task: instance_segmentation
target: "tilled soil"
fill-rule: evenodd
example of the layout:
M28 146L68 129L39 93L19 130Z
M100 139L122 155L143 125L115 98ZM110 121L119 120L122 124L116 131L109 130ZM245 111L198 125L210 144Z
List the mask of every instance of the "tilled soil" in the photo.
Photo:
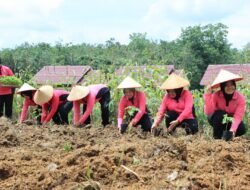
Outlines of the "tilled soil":
M250 141L243 138L236 138L232 141L228 142L206 138L200 134L192 136L180 136L176 137L168 136L153 137L149 134L141 133L140 129L134 129L130 134L120 135L115 127L111 126L104 128L97 126L90 128L76 128L72 126L53 126L39 127L34 125L20 124L16 124L12 123L5 118L0 118L0 189L18 189L22 190L51 189L59 190L64 189L76 190L89 189L148 189L152 190L175 189L187 190L190 189L250 189Z

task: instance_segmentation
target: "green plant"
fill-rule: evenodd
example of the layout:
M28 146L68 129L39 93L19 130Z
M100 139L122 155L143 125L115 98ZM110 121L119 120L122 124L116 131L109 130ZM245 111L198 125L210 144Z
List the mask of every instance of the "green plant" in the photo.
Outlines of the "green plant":
M87 180L91 180L93 173L93 172L90 165L88 165L85 173L85 177Z
M65 144L64 142L63 148L65 152L68 152L72 150L72 148L71 143L70 145L67 141Z
M224 124L226 124L226 128L228 131L228 127L230 126L228 126L230 122L231 124L233 121L233 117L231 117L226 114L224 114L222 122Z
M0 78L0 84L5 85L22 86L20 85L22 85L22 81L18 78L14 76L4 76Z
M124 118L123 118L125 122L129 123L136 113L137 111L138 113L139 109L133 106L129 106L125 108L125 111Z

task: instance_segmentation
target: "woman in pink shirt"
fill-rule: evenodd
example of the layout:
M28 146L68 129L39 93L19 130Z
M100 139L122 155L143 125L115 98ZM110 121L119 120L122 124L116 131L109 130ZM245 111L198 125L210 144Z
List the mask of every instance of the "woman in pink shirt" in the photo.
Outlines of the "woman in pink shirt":
M5 116L9 118L13 117L12 116L13 97L14 92L14 88L8 87L6 87L0 86L0 117L4 115ZM14 75L10 68L1 64L1 57L0 59L0 77L9 76L14 76Z
M21 113L20 120L21 123L25 121L27 117L28 113L29 106L33 106L36 107L35 114L36 114L37 124L41 124L41 118L39 109L41 109L41 106L37 105L34 101L33 98L36 91L36 88L35 88L30 85L26 83L24 83L21 88L17 91L17 94L19 94L24 98L24 102Z
M97 84L95 85L90 85L86 87L78 85L74 86L71 91L68 97L68 101L73 101L74 121L74 125L78 126L87 125L91 123L90 115L93 109L96 102L99 102L101 106L101 110L102 124L105 128L109 123L109 111L110 93L109 89L106 85L102 84ZM80 118L80 107L81 103L83 105L82 110L83 115Z
M172 73L168 78L162 85L161 88L167 91L167 93L163 99L156 118L153 124L152 129L157 128L160 123L165 115L165 123L169 133L172 133L176 128L178 126L185 128L186 134L194 134L198 132L198 124L194 112L193 97L190 91L184 89L184 87L188 86L189 82L183 78L179 76L174 73Z
M246 130L243 122L242 121L245 112L246 106L246 102L244 96L236 90L236 81L242 80L243 78L239 76L225 70L221 70L216 78L212 84L212 85L207 87L207 91L204 95L204 109L205 113L208 117L208 121L213 128L213 137L216 139L221 139L230 140L234 136L239 136L244 134ZM223 119L225 115L229 116L233 118L233 122L223 123ZM227 137L223 137L223 131L230 131L232 135L229 139L225 139ZM217 88L220 87L220 90L212 94L212 88Z
M142 86L133 79L129 77L126 77L121 83L118 87L119 89L123 89L124 95L120 100L118 110L118 127L121 133L123 133L121 130L121 126L123 123L124 116L127 108L131 106L138 108L140 110L131 118L130 125L131 125L135 127L139 125L141 125L142 130L145 131L150 132L152 123L150 117L149 118L149 113L146 107L146 97L144 92L136 90L136 88L138 88Z
M69 123L68 118L68 114L71 110L73 105L72 102L67 101L67 98L69 94L69 92L63 90L59 90L53 89L53 87L48 85L44 85L37 90L34 95L34 102L42 107L41 123L44 124L48 123L52 118L54 122L54 123L58 125L70 124Z

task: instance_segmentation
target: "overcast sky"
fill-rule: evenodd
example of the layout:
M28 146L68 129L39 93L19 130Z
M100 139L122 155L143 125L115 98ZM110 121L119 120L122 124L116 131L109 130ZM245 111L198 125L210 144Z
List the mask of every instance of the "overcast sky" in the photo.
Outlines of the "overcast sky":
M13 48L25 42L33 43L46 42L53 45L58 41L65 43L71 42L74 44L86 43L95 44L104 43L112 37L117 41L124 44L129 42L129 34L136 33L147 33L148 39L170 41L179 37L182 28L189 26L199 25L214 24L220 22L229 27L228 39L232 46L241 49L250 41L250 0L0 0L0 49L5 48Z

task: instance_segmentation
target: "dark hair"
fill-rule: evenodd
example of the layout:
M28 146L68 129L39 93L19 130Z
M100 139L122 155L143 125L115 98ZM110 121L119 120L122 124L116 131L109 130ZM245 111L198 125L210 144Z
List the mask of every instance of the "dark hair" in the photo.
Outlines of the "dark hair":
M32 91L30 90L28 91L24 91L20 93L21 96L25 96L23 95L30 97L28 98L32 99Z
M236 89L236 83L233 79L232 81L227 81L220 84L220 87L223 93L225 93L225 89L227 82L232 82Z
M126 89L132 91L133 92L135 92L135 88L128 88L124 89L123 88L123 93L125 93L125 91Z
M233 96L233 94L227 94L225 91L225 89L227 82L230 82L230 81L227 81L222 83L221 82L220 87L226 102L226 106L228 106L230 101L231 101L231 100ZM233 80L231 81L232 82L236 89L236 82Z
M174 99L178 102L182 92L183 91L183 87L175 89L174 90L176 94L176 95ZM168 90L167 91L168 93Z

